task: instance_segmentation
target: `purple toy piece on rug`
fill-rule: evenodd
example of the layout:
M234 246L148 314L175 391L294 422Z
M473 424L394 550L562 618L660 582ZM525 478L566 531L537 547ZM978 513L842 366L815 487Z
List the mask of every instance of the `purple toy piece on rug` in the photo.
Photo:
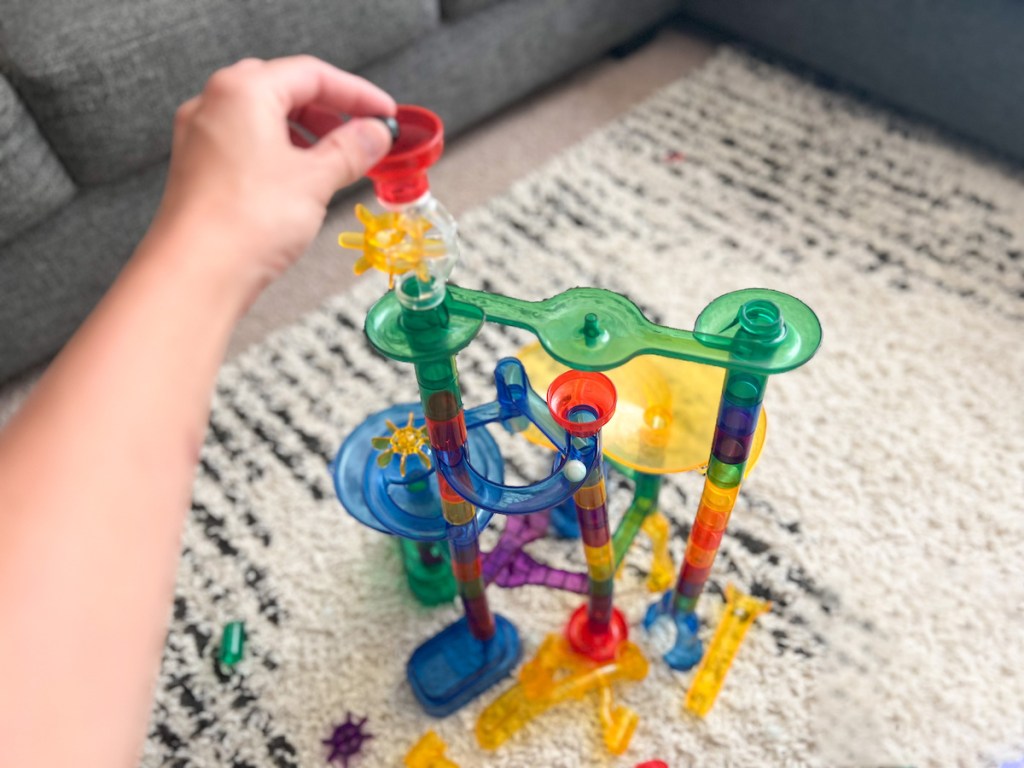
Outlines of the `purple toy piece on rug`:
M483 576L485 584L493 583L505 588L513 588L528 585L538 585L583 594L587 593L587 575L558 569L538 562L522 550L525 545L545 535L549 525L549 510L523 515L508 516L505 527L495 547L485 555L483 563Z
M334 727L331 737L321 743L331 748L327 760L328 764L339 760L344 768L349 768L349 758L354 756L361 751L363 743L374 736L361 730L369 717L363 717L360 721L355 721L351 712L346 712L346 718L344 722Z

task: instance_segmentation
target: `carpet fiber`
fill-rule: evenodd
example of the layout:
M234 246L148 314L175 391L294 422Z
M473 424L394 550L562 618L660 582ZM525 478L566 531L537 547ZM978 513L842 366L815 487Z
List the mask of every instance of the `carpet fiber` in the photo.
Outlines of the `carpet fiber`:
M643 719L628 753L617 760L603 753L594 700L562 704L492 754L477 748L471 727L492 692L441 722L420 713L403 673L412 648L460 615L455 605L429 609L417 606L404 584L396 542L349 519L335 500L326 466L344 437L370 412L417 397L411 370L376 357L361 334L362 317L383 286L371 278L241 357L220 376L185 540L173 614L143 766L316 766L324 763L330 729L352 711L373 735L349 767L393 766L428 727L449 742L449 757L463 766L628 766L659 757L673 766L868 765L990 765L1024 756L1024 503L1024 413L1018 387L1024 367L1024 186L1020 175L922 128L737 51L725 50L697 73L676 83L461 220L465 256L457 281L534 300L580 284L614 289L633 297L656 321L688 329L711 298L741 287L771 287L795 294L817 310L826 334L821 352L805 368L773 379L768 389L769 433L762 460L743 489L699 612L713 628L727 581L773 599L774 607L750 632L717 704L704 722L684 716L681 703L691 675L670 672L658 658L660 637L647 637L637 625L650 598L643 585L650 554L643 539L631 554L615 594L652 666L647 679L620 692ZM534 588L490 588L492 606L519 626L527 655L562 624L580 597ZM489 327L459 359L467 406L493 399L492 365L527 341L520 333ZM663 492L663 511L673 519L676 563L700 494L700 476L673 476ZM245 661L230 675L215 667L220 628L230 620L245 620L249 637ZM579 544L545 539L529 550L538 560L581 568ZM512 477L535 478L545 472L544 456L506 439ZM614 482L610 502L614 524L629 497L626 482Z

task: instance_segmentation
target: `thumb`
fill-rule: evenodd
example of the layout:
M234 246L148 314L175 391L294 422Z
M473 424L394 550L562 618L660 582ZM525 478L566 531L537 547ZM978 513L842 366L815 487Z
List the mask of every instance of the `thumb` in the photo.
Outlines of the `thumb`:
M319 168L326 187L325 191L328 197L339 189L353 183L362 177L387 154L391 147L392 141L390 132L382 121L374 118L354 118L324 135L310 150Z

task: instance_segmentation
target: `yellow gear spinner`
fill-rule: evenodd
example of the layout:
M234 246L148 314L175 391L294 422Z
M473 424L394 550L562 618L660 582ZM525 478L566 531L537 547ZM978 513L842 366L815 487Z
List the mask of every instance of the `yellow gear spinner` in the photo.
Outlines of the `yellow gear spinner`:
M428 260L444 256L446 249L442 239L426 236L432 225L426 218L399 212L387 212L375 214L361 204L356 209L357 218L364 226L364 233L344 232L339 235L338 242L344 248L362 251L362 255L354 265L355 274L360 275L372 267L389 275L389 287L394 287L394 276L414 272L421 282L429 282Z

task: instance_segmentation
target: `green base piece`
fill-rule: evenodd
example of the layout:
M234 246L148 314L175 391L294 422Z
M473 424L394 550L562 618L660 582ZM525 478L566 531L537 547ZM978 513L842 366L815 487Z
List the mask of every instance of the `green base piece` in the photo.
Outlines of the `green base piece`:
M451 602L455 599L457 592L456 583L450 565L450 553L444 542L418 542L407 539L399 539L399 544L408 584L416 599L425 606L433 606Z
M222 665L231 669L243 659L246 636L244 623L239 621L229 622L224 628L219 651L219 660Z

